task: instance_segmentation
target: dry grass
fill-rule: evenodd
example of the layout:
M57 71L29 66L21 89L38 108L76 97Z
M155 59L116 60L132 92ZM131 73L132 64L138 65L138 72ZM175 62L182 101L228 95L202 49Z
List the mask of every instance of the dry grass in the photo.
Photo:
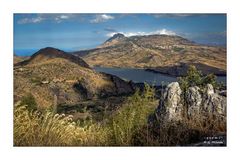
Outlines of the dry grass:
M101 123L94 122L90 120L83 123L77 123L72 120L72 116L68 116L55 114L49 111L30 111L24 106L15 106L14 113L14 145L17 146L110 146L120 146L124 145L126 146L130 146L134 145L135 140L135 136L143 126L147 124L148 115L154 110L153 106L156 106L153 91L150 87L147 87L144 92L144 94L137 92L127 100L127 101L112 117L108 118L105 122Z
M17 146L89 146L93 145L95 146L109 144L105 141L106 139L107 132L102 129L98 124L91 124L81 127L73 121L71 116L60 115L56 114L55 115L48 111L44 113L40 113L39 111L29 112L25 106L20 106L15 108L14 113L14 145Z
M226 119L221 117L214 117L209 115L205 117L199 116L194 117L194 119L183 119L183 121L179 122L154 121L152 124L144 126L139 134L138 143L142 145L159 146L188 146L196 143L202 141L204 137L215 136L219 135L220 134L226 134Z

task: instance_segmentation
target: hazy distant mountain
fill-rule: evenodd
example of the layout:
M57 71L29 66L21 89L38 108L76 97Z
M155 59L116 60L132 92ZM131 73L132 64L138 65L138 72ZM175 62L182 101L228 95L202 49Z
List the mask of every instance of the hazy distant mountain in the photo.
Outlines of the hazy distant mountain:
M110 38L106 41L100 46L95 49L75 52L73 53L83 58L89 65L93 66L116 67L143 68L151 68L170 67L177 66L181 64L198 64L215 68L220 70L224 72L226 71L226 50L224 47L201 45L186 39L179 36L161 35L134 36L130 37L126 37L122 34L116 34Z
M97 98L99 97L110 96L126 94L133 92L131 85L117 77L110 75L97 72L93 70L80 58L74 55L68 54L63 51L53 48L48 47L40 50L30 57L29 59L16 64L14 67L14 100L15 102L19 100L23 97L30 93L34 96L36 100L39 107L48 107L53 105L54 101L54 95L57 95L57 104L67 104L71 105L78 104L84 100Z

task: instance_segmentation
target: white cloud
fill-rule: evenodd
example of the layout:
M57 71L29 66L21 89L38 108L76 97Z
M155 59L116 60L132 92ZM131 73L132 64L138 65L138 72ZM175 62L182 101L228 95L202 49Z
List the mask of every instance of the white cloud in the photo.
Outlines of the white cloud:
M39 23L43 21L45 19L41 17L37 17L35 18L24 18L19 20L18 23L21 24L34 23Z
M206 14L199 14L185 13L173 13L169 14L163 13L165 14L151 14L156 18L181 18L193 16L202 16Z
M68 19L70 17L67 15L60 15L60 18L63 19Z
M106 22L106 21L114 19L114 17L110 15L102 14L100 15L95 15L97 16L93 19L89 21L92 23L97 23Z
M22 18L18 20L18 24L38 23L45 21L52 21L50 22L60 23L64 21L68 21L72 20L76 21L85 19L84 18L84 14L83 16L78 14L38 14L34 15L27 15L27 16ZM104 14L98 14L94 15L93 19L90 19L90 23L98 23L105 22L109 20L115 19L115 17L110 15Z
M154 34L167 35L175 35L177 34L173 31L172 31L165 29L160 29L162 30L158 30L152 33Z
M119 33L123 34L127 37L136 36L151 35L178 35L173 31L172 31L165 29L160 29L162 30L158 30L151 32L111 32L105 35L108 37L112 37L114 34Z
M57 23L60 23L64 20L66 20L70 18L70 16L68 15L63 15L65 14L61 15L56 15L54 19Z
M44 21L52 21L58 23L62 23L60 22L65 21L71 18L72 18L76 17L72 14L38 14L33 17L29 17L23 18L18 20L18 24L22 24L35 23L40 23Z

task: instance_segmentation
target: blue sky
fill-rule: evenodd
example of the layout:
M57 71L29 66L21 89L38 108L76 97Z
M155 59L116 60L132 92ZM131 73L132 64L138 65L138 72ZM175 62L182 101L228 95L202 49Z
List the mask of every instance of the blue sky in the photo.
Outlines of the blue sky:
M30 53L41 48L49 46L54 47L68 51L79 50L93 48L101 44L115 33L122 33L126 36L139 35L162 34L177 35L184 37L199 43L214 45L226 45L226 14L106 14L63 14L14 14L14 52L18 55L23 54L23 52L28 52Z

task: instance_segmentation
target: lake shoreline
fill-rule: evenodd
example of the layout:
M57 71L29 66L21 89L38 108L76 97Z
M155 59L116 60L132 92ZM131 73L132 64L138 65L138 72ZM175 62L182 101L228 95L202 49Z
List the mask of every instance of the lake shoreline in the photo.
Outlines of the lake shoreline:
M186 76L182 74L176 75L167 73L163 71L161 71L154 69L147 68L146 70L145 68L145 71L152 72L158 74L158 73L170 76L171 77L177 77ZM226 74L222 74L214 73L213 74L219 77L226 77ZM202 75L206 75L208 74L204 74Z
M148 83L151 85L162 86L162 84L164 84L178 81L178 76L171 75L158 72L154 72L150 71L145 68L124 68L106 67L93 67L94 70L98 72L101 72L109 74L114 75L121 78L121 79L129 81L133 81L135 83ZM223 82L226 86L226 76L217 76L217 80L220 82Z

